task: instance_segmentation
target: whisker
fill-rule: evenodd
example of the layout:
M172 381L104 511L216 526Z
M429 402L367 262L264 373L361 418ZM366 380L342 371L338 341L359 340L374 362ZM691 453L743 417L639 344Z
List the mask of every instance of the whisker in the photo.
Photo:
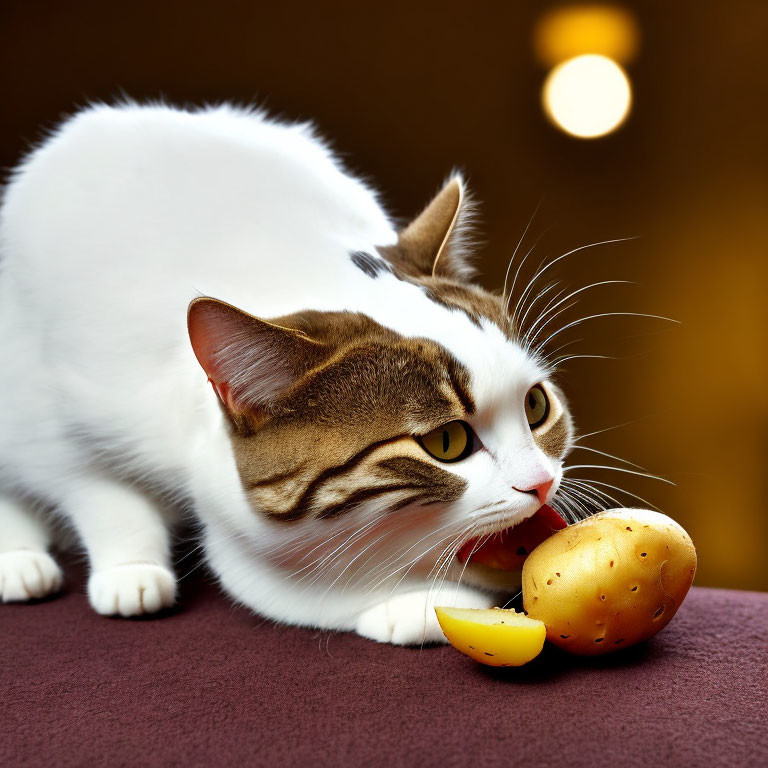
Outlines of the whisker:
M380 572L386 568L391 562L396 560L405 555L415 547L423 540L435 535L440 531L453 527L457 524L452 521L436 529L431 530L428 534L406 548L402 548L367 574L370 580L361 586L367 587L371 580L377 577ZM439 539L437 542L416 557L397 568L375 585L376 587L388 579L395 575L398 571L407 566L413 566L431 550L442 543L443 539Z
M458 543L451 551L446 559L442 577L439 585L433 593L432 588L428 593L430 597L434 593L436 599L441 593L452 562L455 555L461 547L461 543ZM473 553L489 539L492 534L489 534L483 538L479 539L473 547L470 555L464 565L466 569L466 564ZM437 577L433 582L433 588L437 579ZM428 604L430 599L431 598L428 597Z
M562 502L566 502L570 503L570 498L565 494L563 486L561 485L557 496L551 500L550 505L563 515L568 523L574 523L578 519L573 511Z
M505 275L504 286L502 296L506 301L506 288L510 270L519 249L543 202L543 198L541 198L538 203L525 228L515 248L512 256L509 262ZM517 272L510 290L510 295L513 293L517 276Z
M543 236L543 232L526 253L517 268L513 281L512 287L506 301L506 310L509 315L509 306L514 294L514 289L519 275L522 268L531 254L539 243ZM513 314L512 319L514 326L514 316Z
M551 368L552 364L547 362L549 358L554 358L559 352L579 343L584 339L573 339L573 340L566 342L559 346L550 353L545 355L540 352L535 353L542 361L544 365L546 365Z
M579 303L575 301L568 304L553 315L547 322L547 323L552 321L578 304ZM527 351L531 351L541 329L538 330L532 339L524 338L522 344Z
M637 471L606 465L573 465L563 468L564 472L576 469L581 469L585 468L592 469L604 469L621 472L659 481L673 486L677 485L674 482L663 477L644 472Z
M574 481L579 483L578 488L581 492L589 495L593 495L597 503L601 505L604 503L603 499L610 501L617 505L619 507L624 506L617 499L606 492L596 488L594 488L588 484L581 481ZM570 486L570 491L574 491L577 489Z
M442 544L445 539L441 539L428 547L424 552L411 560L400 566L383 578L378 581L373 587L368 588L368 582L365 586L368 592L375 591L379 586L390 579L404 568L407 568L406 572L392 590L394 591L413 566L421 560L428 552ZM455 541L462 537L463 531L453 540ZM445 552L450 546L450 544L442 551ZM452 523L443 527L448 527L456 523ZM380 567L377 572L381 570Z
M659 508L640 496L617 486L602 481L592 480L587 480L580 479L571 481L592 485L597 485L610 488L624 494L628 495L641 501L659 512Z
M584 245L574 249L554 259L544 266L538 269L527 285L515 307L513 318L517 317L519 308L527 293L535 282L548 270L557 263L569 256L587 249L604 245L629 241L637 238L618 238Z
M306 578L319 569L322 569L323 565L341 551L349 546L355 538L360 536L382 520L382 518L375 518L359 528L355 529L347 539L335 549L321 558L317 559L286 577L286 578L292 578L300 573L315 562L316 564L309 572L300 577L297 581L301 581Z
M576 488L572 487L565 492L575 495L583 504L582 508L585 514L583 520L595 513L590 511L590 507L599 507L602 505L589 495Z
M577 359L602 359L617 360L621 358L613 356L599 355L572 355L559 358L550 363L549 366L552 370L555 370L566 362Z
M607 317L628 316L662 320L680 325L680 321L670 318L658 315L646 313L622 312L609 312L591 315L578 319L567 324L548 336L546 340L538 345L538 349L544 348L550 343L552 339L571 328L582 324L590 320Z
M574 445L573 449L583 450L617 460L641 470L646 469L640 465L630 461L609 453L586 446Z
M520 320L518 327L521 329L524 328L528 315L539 300L543 298L548 292L560 285L560 282L553 282L544 287L529 304Z
M393 532L387 530L386 531L364 547L361 551L350 560L327 588L321 597L322 600L328 592L338 581L344 574L364 552L384 538ZM342 594L347 585L341 590L340 594Z
M593 436L605 433L606 432L622 428L626 426L630 426L641 422L649 418L651 418L647 416L606 428L581 435L573 441L575 443Z
M559 313L551 317L542 324L539 325L545 317L559 306L585 291L598 287L607 285L626 284L636 284L631 281L623 280L607 280L593 283L571 292L566 296L561 299L548 310L542 313L533 324L529 332L526 336L526 340L536 327L539 326L535 336L531 340L532 344L538 335L544 327L550 323Z
M560 492L569 502L577 507L583 513L583 517L579 517L572 509L573 514L573 518L572 522L577 522L584 517L589 517L589 510L581 503L578 498L574 498L575 494L569 494L569 490L561 488Z
M453 600L454 606L458 597L458 592L460 584L467 566L468 565L473 554L489 540L493 534L490 534L482 539L479 539L473 547L466 559L464 563L455 587Z

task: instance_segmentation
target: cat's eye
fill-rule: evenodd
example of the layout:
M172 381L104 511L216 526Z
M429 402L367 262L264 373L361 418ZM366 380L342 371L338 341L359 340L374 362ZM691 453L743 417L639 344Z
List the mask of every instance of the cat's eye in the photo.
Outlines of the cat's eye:
M544 390L541 385L537 384L529 390L525 397L525 412L531 430L535 429L543 424L549 416L550 406L548 398Z
M456 420L448 423L424 435L417 438L423 449L433 457L444 462L454 462L465 458L473 451L474 433L467 423Z

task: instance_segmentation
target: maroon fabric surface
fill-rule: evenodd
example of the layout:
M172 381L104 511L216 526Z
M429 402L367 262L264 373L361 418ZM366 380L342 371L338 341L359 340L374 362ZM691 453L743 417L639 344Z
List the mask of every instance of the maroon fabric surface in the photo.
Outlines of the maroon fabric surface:
M447 646L410 649L377 644L355 636L275 626L233 606L213 588L200 581L186 584L180 609L158 620L104 619L93 614L76 585L61 597L32 605L0 605L0 766L84 766L157 765L210 766L236 764L282 766L569 766L768 766L768 594L694 588L670 626L650 642L615 655L586 661L550 649L526 668L495 670L476 664Z

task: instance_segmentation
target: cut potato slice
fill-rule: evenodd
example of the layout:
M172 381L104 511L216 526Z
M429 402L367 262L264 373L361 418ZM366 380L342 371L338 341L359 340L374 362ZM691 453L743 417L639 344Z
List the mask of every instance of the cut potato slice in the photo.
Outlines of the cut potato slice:
M546 629L543 623L511 610L498 608L482 609L435 607L438 621L445 635L453 647L477 661L490 666L521 666L534 658L541 652L546 635Z

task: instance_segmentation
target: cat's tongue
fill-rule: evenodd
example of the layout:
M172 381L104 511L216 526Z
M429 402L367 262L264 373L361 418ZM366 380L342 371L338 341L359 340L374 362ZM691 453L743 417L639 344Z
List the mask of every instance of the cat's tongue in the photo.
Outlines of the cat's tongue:
M535 514L516 525L491 536L483 545L472 552L479 538L471 539L462 546L457 555L460 563L465 563L468 558L474 563L479 563L498 570L521 570L525 559L532 550L555 532L567 526L566 521L551 507L543 505Z

